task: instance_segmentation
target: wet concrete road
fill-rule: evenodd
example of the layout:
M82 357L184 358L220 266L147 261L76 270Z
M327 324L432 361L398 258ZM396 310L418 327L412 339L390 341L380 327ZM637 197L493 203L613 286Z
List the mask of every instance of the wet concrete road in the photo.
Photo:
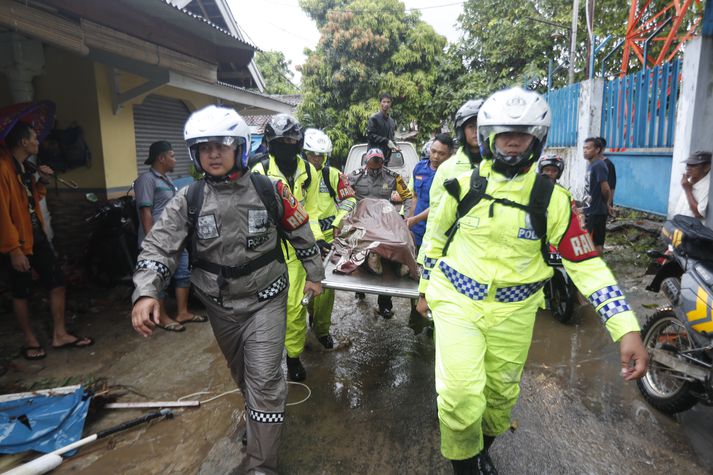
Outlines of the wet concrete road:
M512 416L517 429L498 438L490 453L502 474L580 473L593 474L623 473L638 474L663 473L708 474L713 443L713 411L702 407L684 414L680 422L649 409L633 383L623 383L619 376L618 345L613 345L591 307L581 307L573 325L563 325L553 320L547 311L540 312L522 386L521 400ZM371 313L376 298L368 295L366 303L357 303L352 294L338 293L333 330L339 338L350 338L351 345L339 351L323 352L314 341L304 356L312 396L307 402L289 408L280 457L283 474L322 473L451 473L450 464L440 456L433 370L433 340L425 331L418 333L409 324L408 302L395 300L397 316L389 321L374 318ZM303 389L291 385L291 401L303 396Z
M538 316L532 348L522 383L522 395L513 417L518 429L499 438L490 452L501 474L706 474L713 468L713 409L699 406L675 418L665 417L646 405L634 384L620 381L618 349L610 340L591 308L583 306L572 325L557 324L545 311ZM311 396L306 402L288 407L280 457L282 474L372 473L377 474L451 474L450 464L440 456L433 370L433 341L426 331L409 323L409 302L395 299L397 315L389 321L373 317L374 296L367 296L367 303L358 304L351 293L338 293L334 317L334 336L349 343L337 351L325 351L313 340L304 355ZM125 302L82 317L76 324L81 333L100 337L98 344L86 351L50 351L47 358L35 363L16 358L7 373L0 377L0 386L54 382L57 387L72 378L106 378L109 383L131 390L121 401L168 401L202 389L213 393L189 398L202 400L235 387L207 324L191 324L184 333L157 332L150 340L141 338L130 329ZM243 451L239 441L243 403L239 394L232 394L192 410L180 411L172 421L160 421L122 433L82 449L79 455L68 460L54 473L189 474L212 475L237 474ZM640 277L619 280L640 318L653 311L642 306L664 301L644 291ZM91 434L148 411L103 411L88 421L84 434ZM0 337L10 340L16 334L9 318L0 327ZM293 403L305 398L306 388L291 385L289 398Z

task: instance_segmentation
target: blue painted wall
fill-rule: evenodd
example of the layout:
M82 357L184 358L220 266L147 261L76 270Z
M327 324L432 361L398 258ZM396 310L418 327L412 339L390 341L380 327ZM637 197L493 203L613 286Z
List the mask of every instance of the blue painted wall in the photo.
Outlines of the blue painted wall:
M615 153L604 153L616 166L617 182L614 201L616 205L665 216L667 214L670 183L672 152L623 152Z

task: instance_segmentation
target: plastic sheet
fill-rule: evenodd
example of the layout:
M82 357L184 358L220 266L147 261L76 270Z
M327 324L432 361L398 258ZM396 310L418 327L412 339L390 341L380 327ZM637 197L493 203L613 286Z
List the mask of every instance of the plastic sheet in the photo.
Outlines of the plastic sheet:
M92 396L80 386L76 385L48 390L14 394L0 396L0 454L12 454L32 450L43 453L48 453L77 441L81 438L88 409Z

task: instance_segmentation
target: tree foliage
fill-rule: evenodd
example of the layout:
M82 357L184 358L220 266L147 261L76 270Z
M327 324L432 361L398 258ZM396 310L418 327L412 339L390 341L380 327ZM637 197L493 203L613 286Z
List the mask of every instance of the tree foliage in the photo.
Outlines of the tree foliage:
M282 52L274 51L258 51L255 56L255 61L259 70L262 75L265 82L265 94L296 94L299 90L293 82L294 73L289 68L291 62L287 60Z
M468 73L470 89L484 96L498 89L527 82L529 87L543 91L547 88L548 64L551 59L555 67L562 66L553 77L553 87L561 87L567 83L573 0L468 0L458 20L463 35L453 48L453 56L461 59ZM600 40L611 34L612 40L598 56L595 63L598 75L601 68L601 60L625 36L630 2L619 0L596 0L592 33ZM574 61L576 74L575 80L580 81L588 78L588 36L585 6L587 2L582 0L580 4ZM605 75L617 74L621 65L621 47L606 63ZM651 13L659 10L670 0L653 0L648 8ZM652 52L660 47L660 42L651 46ZM638 65L635 60L631 64L638 70Z
M365 141L365 127L369 116L378 111L378 96L381 91L389 92L393 96L394 117L401 128L415 121L424 135L438 124L444 115L444 101L435 95L438 88L439 72L446 40L420 19L420 12L406 12L403 3L397 0L300 0L300 5L317 23L321 36L315 51L307 50L307 62L301 66L303 100L298 112L305 125L323 128L334 142L334 155L338 160L344 158L352 144Z

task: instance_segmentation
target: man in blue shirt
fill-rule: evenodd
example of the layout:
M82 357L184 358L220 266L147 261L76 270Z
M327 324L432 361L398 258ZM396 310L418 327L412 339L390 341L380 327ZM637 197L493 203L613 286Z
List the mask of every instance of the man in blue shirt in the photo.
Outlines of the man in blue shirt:
M412 179L410 185L416 201L416 204L406 221L407 226L411 229L417 249L421 246L426 228L426 222L429 212L429 204L430 190L434 175L441 164L450 158L453 152L453 140L448 134L440 133L431 142L429 158L421 160L414 169Z
M174 171L176 160L170 143L166 141L158 141L151 144L149 151L149 157L143 162L151 167L148 171L140 175L134 183L135 198L140 222L138 237L139 248L155 222L159 219L165 207L179 191L167 174ZM185 330L184 323L193 322L207 322L207 317L190 313L188 306L188 301L190 289L190 276L188 254L185 249L181 255L178 267L173 276L177 308L177 315L175 319L171 318L166 312L164 302L166 296L165 291L161 293L159 323L158 327L168 331L180 332Z
M586 228L592 236L593 243L599 254L603 256L603 250L606 232L606 221L609 214L609 204L611 200L611 189L608 182L609 178L609 169L603 160L601 143L597 137L590 137L585 140L583 151L584 158L588 161L587 173L583 203L583 211L585 215Z

